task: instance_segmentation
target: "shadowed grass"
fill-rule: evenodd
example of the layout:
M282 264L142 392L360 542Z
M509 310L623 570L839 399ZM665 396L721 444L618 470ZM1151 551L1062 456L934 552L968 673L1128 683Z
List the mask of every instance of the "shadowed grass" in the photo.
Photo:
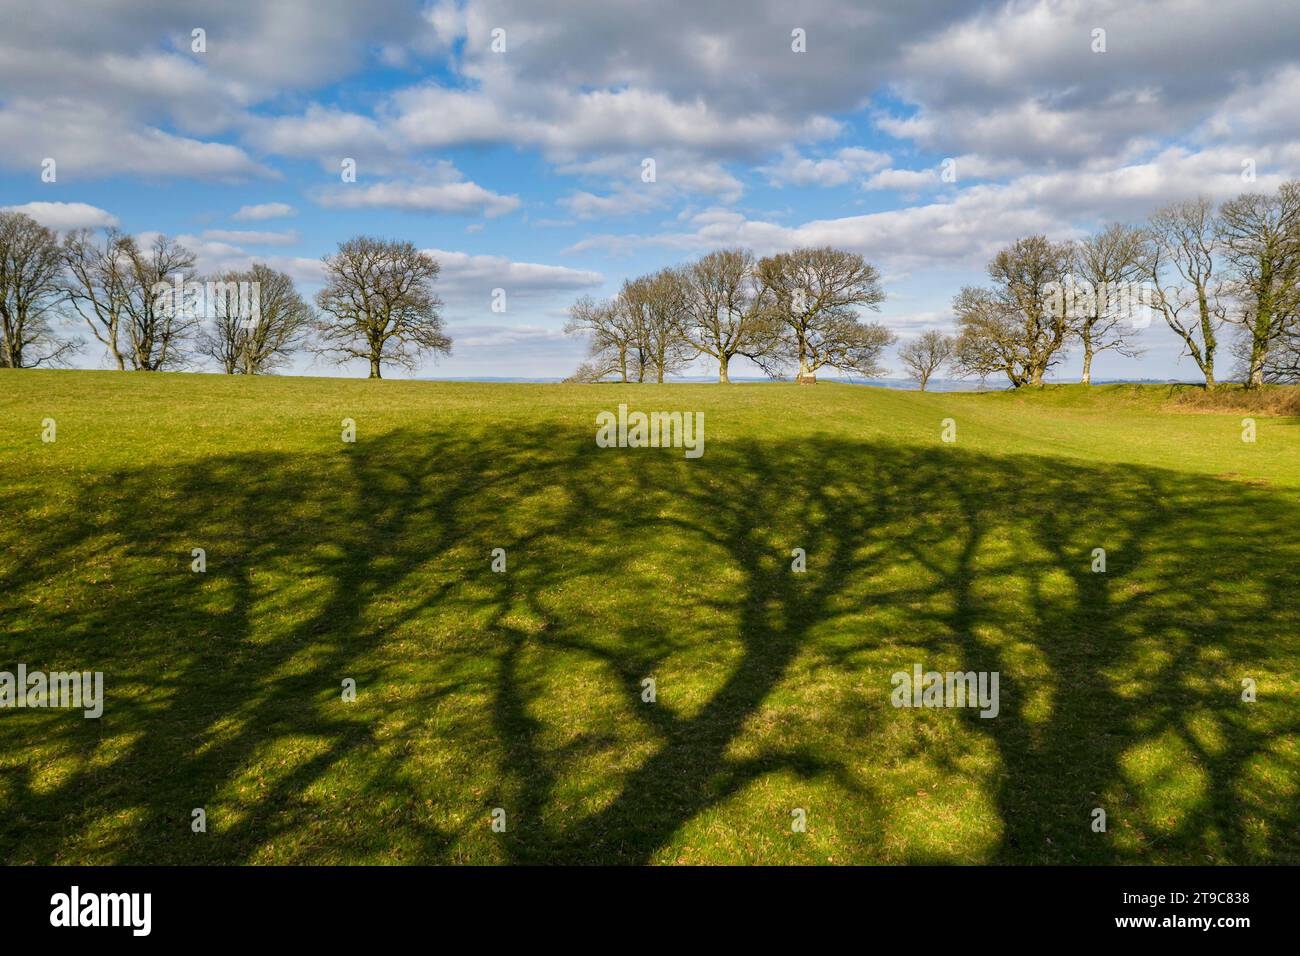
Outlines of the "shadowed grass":
M0 711L0 861L23 862L1146 862L1298 862L1300 578L1300 441L1293 419L1261 420L1258 443L1242 444L1235 417L1171 415L1152 403L1065 396L924 395L835 386L517 386L59 373L0 375L0 668L104 670L107 702L100 721L59 710ZM597 449L593 416L621 401L644 410L705 410L706 455L693 462L671 449ZM998 670L1001 714L892 708L890 675L919 663L932 670ZM339 441L341 418L357 420L357 444ZM207 573L190 573L192 547L207 549ZM938 441L944 417L957 420L957 444ZM190 833L194 807L207 809L208 833ZM58 420L58 441L39 442L45 416ZM791 549L807 550L807 573L791 572ZM506 809L507 832L491 832L491 808ZM1259 683L1258 703L1240 700L1245 677ZM1091 572L1095 547L1107 549L1107 573ZM358 682L356 703L339 699L344 678ZM807 833L791 832L793 809L807 811ZM1108 832L1091 831L1095 807L1107 810ZM489 567L496 547L507 549L507 573ZM655 678L657 701L642 701L644 679Z

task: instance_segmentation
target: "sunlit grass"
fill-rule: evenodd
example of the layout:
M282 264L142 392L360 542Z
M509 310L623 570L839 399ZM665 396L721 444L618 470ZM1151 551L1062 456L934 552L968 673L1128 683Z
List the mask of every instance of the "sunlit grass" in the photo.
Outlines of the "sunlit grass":
M0 862L653 862L657 863L1300 862L1300 601L1300 429L1295 419L1258 418L1256 443L1241 442L1240 415L1173 412L1159 387L1055 388L1032 394L924 394L832 385L553 386L93 373L0 372L0 668L103 670L108 702L99 721L58 710L0 710ZM674 449L598 449L594 414L623 402L638 410L705 411L706 455L692 462ZM919 663L927 670L999 671L1001 713L891 707L891 675ZM193 547L207 550L207 573L189 571ZM191 833L191 810L206 809L208 833ZM357 443L340 441L342 418L356 420ZM792 548L807 551L807 573L791 572ZM943 419L956 420L957 443L939 441ZM57 420L57 442L41 442L42 419ZM507 549L507 573L491 572L496 547ZM1093 549L1106 549L1107 572L1092 573ZM1242 701L1244 678L1257 682L1258 702ZM356 702L340 699L344 678L357 681ZM507 811L506 833L490 827L496 807ZM1106 810L1107 832L1093 832L1094 809Z

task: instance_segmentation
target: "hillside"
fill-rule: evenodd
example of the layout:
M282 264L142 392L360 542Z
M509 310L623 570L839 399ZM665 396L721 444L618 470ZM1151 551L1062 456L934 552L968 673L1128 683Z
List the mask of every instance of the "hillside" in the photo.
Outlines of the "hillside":
M1242 412L1188 414L1171 405L1168 386L1057 387L1030 394L930 394L842 385L518 385L92 372L0 371L0 669L104 671L103 718L55 710L0 710L0 862L819 862L1300 863L1300 601L1300 419L1256 417L1257 441L1242 442ZM891 707L891 674L924 670L999 672L1000 712ZM689 460L679 448L598 448L596 414L629 410L705 413L704 455ZM191 833L192 809L206 809L208 832ZM1241 701L1242 679L1256 681L1258 702ZM1106 809L1107 832L1092 831L1093 809ZM205 549L206 572L191 571L193 548ZM506 832L492 831L493 808L506 810ZM807 572L791 570L794 548L806 551ZM1106 549L1106 572L1093 573L1094 548ZM792 811L805 812L807 832L791 832ZM355 421L356 442L341 441L344 418Z

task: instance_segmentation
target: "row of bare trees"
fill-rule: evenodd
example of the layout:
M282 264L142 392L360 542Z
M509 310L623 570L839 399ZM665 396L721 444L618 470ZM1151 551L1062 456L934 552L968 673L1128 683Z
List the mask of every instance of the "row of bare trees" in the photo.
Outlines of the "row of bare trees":
M899 349L899 360L923 388L943 368L960 377L1004 375L1013 387L1037 385L1076 346L1083 352L1083 382L1090 382L1094 357L1105 351L1137 355L1136 335L1151 315L1163 318L1213 388L1223 329L1236 329L1233 351L1247 386L1300 380L1300 185L1286 182L1275 193L1247 193L1217 206L1203 197L1160 208L1142 227L1115 223L1078 242L1053 242L1043 235L1024 237L996 254L987 267L991 285L963 288L955 298L956 335L931 332ZM375 378L387 363L413 368L422 356L450 352L437 295L438 262L409 243L355 236L324 259L325 284L310 306L287 275L262 264L199 281L193 253L166 235L143 242L119 231L73 231L62 239L23 213L0 211L0 367L64 364L84 343L55 334L59 319L84 323L118 369L159 370L183 367L202 356L230 373L261 374L282 366L295 351L307 349L341 362L364 360ZM736 356L748 358L774 377L791 373L810 381L823 366L866 377L882 374L879 358L895 338L882 324L862 321L860 310L877 310L884 297L878 270L856 253L824 247L796 249L759 259L743 248L714 251L682 266L630 279L612 299L575 302L566 331L587 335L590 353L574 379L663 380L704 355L715 361L723 383ZM258 289L255 316L244 308L244 286ZM190 287L206 287L198 309Z
M798 249L759 259L745 249L726 249L712 252L682 266L627 280L616 297L600 301L584 296L571 307L567 332L587 336L590 354L571 380L589 382L616 376L620 381L658 381L705 355L717 363L719 382L728 383L730 365L737 355L750 359L773 376L795 372L800 380L813 379L819 368L830 367L865 377L881 374L880 357L895 338L882 324L862 322L858 309L877 309L885 297L877 269L856 253L826 247Z
M371 377L378 378L385 363L413 368L423 355L451 351L434 288L440 269L438 261L412 244L360 236L341 243L337 252L324 258L325 284L312 307L303 299L289 275L261 263L206 279L195 272L195 255L178 241L161 235L144 244L117 229L72 231L62 239L24 213L0 211L0 367L22 368L65 364L85 343L56 334L58 321L84 324L118 370L154 371L184 368L196 359L210 359L228 374L265 374L285 365L294 353L305 349L340 362L365 360Z
M991 287L964 287L953 302L959 330L950 350L955 369L961 375L1005 374L1012 387L1042 384L1046 374L1076 342L1083 351L1082 383L1090 383L1094 356L1110 349L1129 356L1139 354L1133 340L1141 325L1139 288L1146 259L1146 240L1141 230L1115 223L1079 242L1052 242L1043 234L1024 238L997 253L988 266Z
M1292 181L1272 193L1247 193L1217 206L1205 197L1160 208L1142 227L1115 223L1080 241L1056 243L1041 234L1021 239L996 254L987 266L991 286L963 288L952 303L958 326L954 337L935 330L900 348L899 356L912 377L922 384L943 367L958 376L1001 374L1015 387L1039 384L1072 346L1082 349L1082 382L1090 383L1093 357L1106 350L1137 356L1136 334L1156 315L1170 327L1204 376L1207 388L1215 388L1221 333L1235 329L1234 353L1240 378L1251 388L1270 382L1300 382L1300 182Z

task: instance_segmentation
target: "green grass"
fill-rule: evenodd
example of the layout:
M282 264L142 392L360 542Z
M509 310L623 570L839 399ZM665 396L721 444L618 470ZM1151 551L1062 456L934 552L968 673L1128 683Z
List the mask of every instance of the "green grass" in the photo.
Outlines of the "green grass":
M108 703L99 721L61 710L0 710L0 863L646 863L1300 863L1300 420L1259 418L1256 443L1241 442L1241 415L1171 412L1167 389L1059 387L1031 394L922 394L838 385L558 386L36 371L0 373L0 669L103 670ZM678 450L596 448L594 415L622 401L634 409L705 411L706 454L691 462ZM967 709L894 709L889 676L916 663L928 669L999 671L1002 712L990 721ZM193 807L207 809L208 833L190 833ZM192 547L207 549L207 573L190 572ZM356 419L358 442L340 441L340 419ZM491 549L507 549L507 573L491 572ZM790 571L794 547L807 549L807 573ZM506 808L507 832L491 831L491 808ZM957 443L940 442L942 419L957 421ZM807 833L791 832L791 809L807 811ZM1258 703L1240 700L1245 677L1258 681ZM1095 547L1107 549L1108 572L1091 573ZM57 442L41 442L43 418L57 419ZM653 676L658 702L641 702L642 679ZM1094 807L1107 810L1107 832L1091 831ZM354 704L339 697L345 677L360 688Z

